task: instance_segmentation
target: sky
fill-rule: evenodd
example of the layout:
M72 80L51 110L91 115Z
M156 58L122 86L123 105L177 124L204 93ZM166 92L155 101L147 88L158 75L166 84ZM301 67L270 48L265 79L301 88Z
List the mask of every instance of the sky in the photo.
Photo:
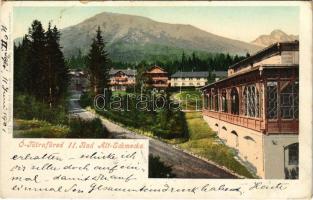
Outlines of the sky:
M293 34L298 35L299 23L299 7L293 6L239 6L234 7L218 6L182 6L178 7L170 6L166 7L146 6L112 6L82 7L77 6L73 7L15 7L13 14L13 38L20 37L27 33L29 27L34 19L40 20L46 29L49 20L60 29L80 23L86 19L102 12L107 12L136 15L146 17L156 21L177 24L190 24L208 32L233 39L250 42L263 34L268 34L275 29L279 29L289 34Z

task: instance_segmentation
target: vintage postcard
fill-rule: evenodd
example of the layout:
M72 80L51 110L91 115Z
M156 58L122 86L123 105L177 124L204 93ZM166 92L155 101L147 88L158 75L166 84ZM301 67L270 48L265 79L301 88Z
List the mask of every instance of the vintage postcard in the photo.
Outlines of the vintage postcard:
M0 198L88 198L133 199L312 199L312 2L215 2L119 1L115 2L41 1L6 1L1 3L0 27L1 67L0 107L1 112L0 157Z

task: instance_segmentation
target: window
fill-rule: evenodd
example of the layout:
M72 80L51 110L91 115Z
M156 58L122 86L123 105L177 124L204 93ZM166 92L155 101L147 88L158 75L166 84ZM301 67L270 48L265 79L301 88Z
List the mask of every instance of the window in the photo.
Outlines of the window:
M207 94L204 94L204 108L207 109L209 104L209 101L208 103L209 99Z
M285 178L288 179L298 179L299 177L299 169L298 165L299 161L299 143L294 143L289 145L284 149L285 155Z
M235 115L239 115L239 97L238 92L236 88L232 88L231 93L231 113Z
M270 81L272 82L267 82L267 118L270 119L275 119L277 118L278 108L277 106L278 98L277 82L275 81Z
M245 87L244 92L244 98L245 110L245 114L246 116L255 117L259 117L259 94L257 89L255 85L249 85Z
M216 92L214 96L214 104L215 102L214 109L215 111L219 111L219 104L218 93Z
M281 89L279 94L278 89L278 82L276 81L270 81L272 82L267 82L267 117L270 119L276 119L279 117L283 119L298 119L299 96L299 86L298 81L286 83L282 82L280 84Z
M280 97L280 114L282 119L297 119L298 117L298 86L298 82L292 82L294 83L290 83L281 90Z
M227 103L226 94L226 90L224 90L223 89L221 98L222 102L222 110L223 112L227 112Z
M213 97L212 93L210 93L209 98L209 106L210 110L213 110L213 100L214 102Z
M288 150L288 155L289 159L288 164L291 165L298 165L299 157L299 145L298 143L294 143L294 144L289 145Z

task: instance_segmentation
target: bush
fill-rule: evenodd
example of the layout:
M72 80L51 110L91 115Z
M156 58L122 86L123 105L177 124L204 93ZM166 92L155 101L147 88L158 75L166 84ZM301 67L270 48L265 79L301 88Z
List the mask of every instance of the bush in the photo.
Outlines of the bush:
M127 87L126 88L126 93L130 93L134 92L134 87L129 86Z
M33 96L22 94L16 94L14 97L14 117L17 118L30 120L35 119L37 119L49 122L53 124L67 124L68 120L67 110L67 106L66 104L60 105L54 106L51 108L46 104L40 102L36 100Z
M80 118L74 118L70 120L70 133L66 136L69 138L107 138L109 133L108 131L103 125L100 119L98 118L97 118L90 120L84 120Z
M150 154L149 157L149 178L175 178L176 176L176 175L172 173L172 169L171 166L166 166L161 160L160 162L160 157L155 157Z
M152 129L156 136L166 139L181 138L188 138L188 130L183 112L179 111L175 111L163 110L157 112L157 117L156 124Z
M80 106L84 108L88 106L92 106L93 104L93 99L90 93L84 92L80 97L80 102L79 100Z
M122 108L127 108L127 110L119 111L113 110L108 107L106 111L101 111L97 110L97 113L107 118L117 122L121 123L126 126L139 129L146 131L152 132L155 136L166 139L181 138L188 138L188 130L186 126L185 118L183 112L176 110L171 110L168 105L171 101L168 94L166 94L167 102L163 109L157 110L155 111L150 101L147 106L149 111L145 110L145 111L137 109L137 100L133 98L128 99L128 102L122 101Z

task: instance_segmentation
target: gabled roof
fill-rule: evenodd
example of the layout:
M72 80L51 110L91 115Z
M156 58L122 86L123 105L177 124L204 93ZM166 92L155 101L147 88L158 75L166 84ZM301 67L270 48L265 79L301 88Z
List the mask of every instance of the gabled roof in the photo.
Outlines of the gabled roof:
M300 66L297 64L265 64L263 65L259 65L250 69L247 71L240 72L222 79L216 81L212 83L206 85L200 88L202 90L206 88L220 83L226 81L233 79L242 75L245 74L255 71L259 71L261 67L263 71L265 70L276 69L281 68L279 69L297 68Z
M163 72L161 73L167 73L164 69L159 66L155 65L154 66L150 68L150 69L145 72L148 73L156 73L151 71L155 69L159 69L159 70ZM157 73L159 73L158 71Z
M295 40L296 41L286 42L278 42L271 45L265 48L246 58L230 66L229 69L238 68L238 67L247 65L254 62L254 63L259 61L265 58L281 51L298 51L299 49L299 41Z
M119 72L121 72L129 76L135 76L137 71L138 70L128 69L112 69L109 71L109 75L113 75Z

